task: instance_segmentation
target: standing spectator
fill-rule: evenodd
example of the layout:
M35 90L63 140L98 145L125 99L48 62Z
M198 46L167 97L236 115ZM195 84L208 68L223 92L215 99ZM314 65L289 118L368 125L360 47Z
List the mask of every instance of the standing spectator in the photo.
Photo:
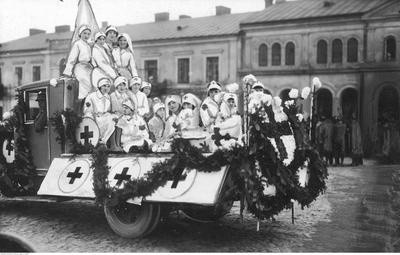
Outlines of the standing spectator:
M362 157L363 156L362 143L361 131L360 126L357 120L355 115L352 116L351 127L351 147L352 165L355 166L362 164L363 164Z
M321 116L318 120L315 126L315 142L319 155L320 153L321 159L323 156L323 138L321 126L323 121L325 120L325 116Z
M323 156L325 159L327 164L333 164L333 159L332 155L333 147L332 143L333 141L333 124L331 119L328 118L324 120L323 121L320 128L321 135L321 139L323 144Z
M342 119L340 116L336 118L336 121L334 125L334 133L333 148L333 152L335 160L335 164L343 166L344 157L345 151L345 142L346 124L344 124Z

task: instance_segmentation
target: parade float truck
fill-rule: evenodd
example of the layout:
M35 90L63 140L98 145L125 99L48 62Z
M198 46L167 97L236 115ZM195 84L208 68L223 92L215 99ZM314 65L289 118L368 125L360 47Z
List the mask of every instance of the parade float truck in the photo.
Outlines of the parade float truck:
M259 220L270 218L293 205L293 200L306 207L326 189L327 171L318 154L306 141L305 123L297 111L297 102L307 97L293 93L296 99L282 105L280 99L262 93L250 95L245 93L244 135L243 143L215 129L211 137L211 143L218 146L211 150L203 137L179 137L173 140L170 150L155 150L144 153L120 153L109 151L99 143L99 129L94 119L78 116L82 106L78 99L78 82L73 78L61 78L21 85L17 89L17 104L0 124L2 152L0 156L0 190L2 198L16 200L61 202L76 199L92 201L103 207L106 218L113 231L121 236L131 238L145 236L154 230L162 217L178 209L191 219L201 221L215 221L229 212L235 200L240 202L242 213L245 208Z
M78 85L76 79L59 79L51 85L50 81L26 84L21 86L17 89L25 109L21 110L23 123L20 123L29 144L32 162L35 168L35 173L29 174L34 177L33 190L37 190L36 195L11 196L18 200L42 200L60 202L75 199L95 200L95 195L93 185L93 171L91 164L90 154L72 154L68 144L60 144L57 131L51 126L50 119L56 112L60 112L66 109L79 109L79 103L77 99L77 91ZM232 201L220 208L215 207L220 198L222 189L226 189L227 181L228 165L216 172L208 173L202 173L195 170L190 171L182 170L180 175L167 181L165 185L159 188L150 196L138 199L129 199L124 203L114 206L104 205L104 213L111 228L118 234L124 237L139 237L149 233L155 229L160 219L162 210L183 209L189 217L199 218L199 220L213 220L226 214L232 205ZM171 153L145 153L141 154L125 153L114 154L110 153L108 157L109 174L107 179L109 187L122 187L124 181L143 177L145 173L151 169L153 164L171 157ZM99 129L94 121L88 118L84 118L76 130L76 138L82 144L91 144L96 147L99 138ZM14 133L2 133L2 153L6 165L15 163L17 150L16 137L21 135L16 131L18 128L13 127ZM45 126L38 132L37 115L44 109L46 116ZM41 96L47 105L41 106L38 101ZM10 178L11 182L19 182L16 179ZM21 189L23 184L14 183ZM5 185L3 181L0 185Z

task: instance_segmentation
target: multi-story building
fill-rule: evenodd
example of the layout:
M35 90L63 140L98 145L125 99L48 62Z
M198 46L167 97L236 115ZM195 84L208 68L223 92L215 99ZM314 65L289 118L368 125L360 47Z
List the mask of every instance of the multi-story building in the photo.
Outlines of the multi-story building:
M206 81L218 80L224 83L238 82L245 74L252 73L263 82L272 94L286 97L289 88L301 88L310 85L313 77L318 76L322 82L322 87L317 93L317 111L319 115L333 116L342 115L348 121L354 114L361 122L366 153L380 150L382 141L379 120L384 116L390 114L399 121L400 108L399 101L400 85L399 60L400 4L395 0L304 0L292 1L276 0L274 5L272 0L265 0L265 9L257 12L237 14L231 14L229 8L217 6L215 16L196 18L183 15L177 20L169 20L169 13L156 13L155 22L122 26L117 29L128 34L132 37L137 67L142 77L156 85L156 90L162 90L166 93L176 93L190 91L200 94L204 94ZM4 85L6 93L1 105L6 111L11 108L14 89L18 84L42 79L48 79L59 76L63 69L70 45L71 33L68 26L57 26L54 34L31 28L30 36L2 44L0 48L0 83Z
M300 88L311 85L312 78L318 76L322 82L322 87L316 94L317 113L328 117L342 115L348 122L353 115L360 120L364 141L364 147L367 153L381 148L382 140L382 131L378 123L386 115L390 114L399 121L400 63L399 45L400 35L400 5L398 1L386 0L307 0L272 4L272 1L266 1L266 9L255 14L241 22L241 59L239 77L252 72L275 95L287 96L289 88Z

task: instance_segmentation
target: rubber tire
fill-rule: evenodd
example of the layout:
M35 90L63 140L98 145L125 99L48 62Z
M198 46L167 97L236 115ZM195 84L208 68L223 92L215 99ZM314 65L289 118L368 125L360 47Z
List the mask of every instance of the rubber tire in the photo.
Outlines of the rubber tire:
M142 237L151 232L150 230L154 227L156 219L155 215L159 214L159 205L154 205L146 203L142 204L141 206L132 204L126 203L126 206L132 206L132 208L136 206L139 211L137 218L134 222L130 223L123 222L118 216L115 211L117 207L104 206L104 212L108 223L112 230L117 234L123 237L128 238L135 238Z
M145 232L143 236L146 236L150 234L155 230L158 225L160 221L161 215L161 206L159 205L152 205L156 208L154 210L155 212L153 214L152 223L148 230Z

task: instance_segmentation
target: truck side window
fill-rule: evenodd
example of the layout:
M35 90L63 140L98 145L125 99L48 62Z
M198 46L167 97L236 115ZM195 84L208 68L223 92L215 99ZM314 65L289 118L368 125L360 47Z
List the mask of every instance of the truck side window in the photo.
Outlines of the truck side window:
M46 98L46 92L45 88L40 90L28 91L26 93L25 103L26 101L28 109L26 116L26 120L27 122L34 121L38 116L40 112L45 112L47 116L46 103L47 105Z

